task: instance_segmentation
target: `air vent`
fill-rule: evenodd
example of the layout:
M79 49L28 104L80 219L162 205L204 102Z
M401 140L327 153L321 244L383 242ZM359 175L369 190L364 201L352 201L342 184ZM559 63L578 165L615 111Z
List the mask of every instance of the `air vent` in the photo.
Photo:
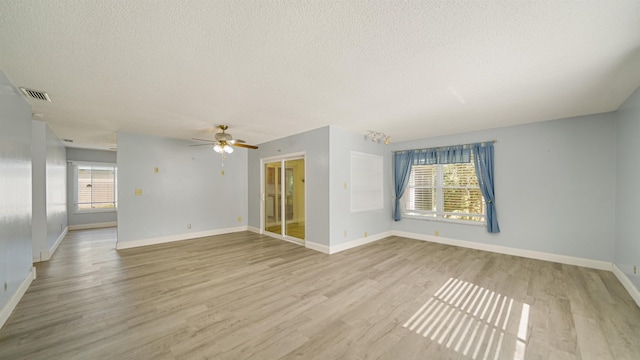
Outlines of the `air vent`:
M47 101L51 102L51 100L46 92L30 89L20 87L21 91L28 97L29 97L40 100Z
M71 139L63 139L64 142L72 143L75 142Z

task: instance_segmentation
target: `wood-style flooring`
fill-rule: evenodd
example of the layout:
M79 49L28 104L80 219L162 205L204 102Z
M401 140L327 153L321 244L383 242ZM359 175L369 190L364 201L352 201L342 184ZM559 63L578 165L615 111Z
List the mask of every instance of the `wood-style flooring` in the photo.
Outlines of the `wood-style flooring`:
M115 251L115 229L70 231L50 261L37 265L37 277L0 332L0 359L461 359L640 359L640 310L612 273L609 272L394 237L329 256L288 242L248 232L237 233L119 251Z

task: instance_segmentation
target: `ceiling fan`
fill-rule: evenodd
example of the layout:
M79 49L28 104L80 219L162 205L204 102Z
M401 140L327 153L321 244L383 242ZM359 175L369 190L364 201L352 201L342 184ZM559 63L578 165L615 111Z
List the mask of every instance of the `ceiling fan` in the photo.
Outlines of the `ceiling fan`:
M237 139L233 139L232 135L226 132L229 126L225 125L220 125L216 127L222 131L215 134L215 140L200 139L196 138L192 138L193 140L207 142L207 144L203 144L191 145L192 146L213 145L214 150L219 153L233 153L233 147L241 147L251 149L258 149L258 146L250 145L246 144L244 140Z

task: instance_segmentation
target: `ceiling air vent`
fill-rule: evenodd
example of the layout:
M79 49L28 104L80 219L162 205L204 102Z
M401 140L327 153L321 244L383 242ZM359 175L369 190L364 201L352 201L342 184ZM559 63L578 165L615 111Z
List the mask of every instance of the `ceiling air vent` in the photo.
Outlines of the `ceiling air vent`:
M21 91L28 97L34 98L35 99L47 101L51 102L51 100L46 92L30 89L20 87Z

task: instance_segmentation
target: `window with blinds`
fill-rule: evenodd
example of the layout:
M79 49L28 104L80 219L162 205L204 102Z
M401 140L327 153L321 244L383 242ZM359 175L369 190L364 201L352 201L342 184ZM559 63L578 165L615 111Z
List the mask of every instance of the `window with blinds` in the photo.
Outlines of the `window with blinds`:
M99 210L97 209L114 210L117 206L117 168L113 166L76 165L76 172L76 208L78 211Z
M470 163L451 164L417 165L412 165L409 181L403 197L403 212L404 216L464 221L485 222L485 206L483 197L479 186L472 157Z

